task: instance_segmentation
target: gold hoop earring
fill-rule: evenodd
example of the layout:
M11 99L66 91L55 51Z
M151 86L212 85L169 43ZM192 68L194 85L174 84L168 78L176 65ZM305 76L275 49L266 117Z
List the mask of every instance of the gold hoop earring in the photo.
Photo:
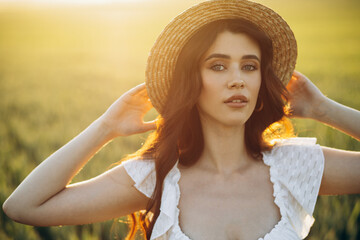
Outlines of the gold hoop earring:
M263 108L263 102L259 97L255 108L256 113L257 112L260 112ZM260 105L261 106L257 107L259 101L260 101Z

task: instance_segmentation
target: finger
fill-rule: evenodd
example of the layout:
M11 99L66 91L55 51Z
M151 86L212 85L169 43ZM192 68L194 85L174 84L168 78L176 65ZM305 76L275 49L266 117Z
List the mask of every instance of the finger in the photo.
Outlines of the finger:
M144 121L143 126L142 128L143 132L152 131L150 130L155 130L156 128L156 120L154 120L152 121L145 122Z
M298 71L294 70L293 74L289 82L286 87L287 89L291 91L295 86L296 89L296 85L298 84L298 81L301 76L301 75Z
M150 108L153 108L153 106L151 101L148 97L146 103Z
M304 81L308 80L308 78L303 74L295 70L294 69L293 76L295 79L295 80Z
M297 78L301 77L302 75L303 77L303 74L296 70L293 71L293 76L295 76Z
M145 83L142 83L138 85L129 90L128 93L131 95L137 95L143 92L146 92L146 88Z
M293 75L288 83L286 87L288 90L291 90L294 84L295 84L298 79L297 77Z
M135 92L131 95L135 96L145 99L149 99L146 86L144 82L143 84L138 85L137 87L140 87L136 89L138 91L136 92Z
M139 92L139 94L140 96L145 98L149 98L148 95L147 89L146 86L142 89L143 90Z
M143 113L144 115L148 112L153 108L153 106L150 101L149 98L144 104L143 102L143 106L142 110L143 108Z

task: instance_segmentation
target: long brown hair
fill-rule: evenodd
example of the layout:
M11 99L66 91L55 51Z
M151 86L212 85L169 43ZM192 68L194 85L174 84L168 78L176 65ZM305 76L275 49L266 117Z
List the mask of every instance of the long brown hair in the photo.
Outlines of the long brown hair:
M150 239L154 224L160 213L160 207L164 180L169 171L173 168L177 161L184 166L191 166L197 162L204 148L204 142L200 119L196 104L201 91L202 83L200 73L200 60L214 42L219 33L226 31L246 34L259 44L261 52L261 85L255 110L245 125L245 142L247 151L257 159L261 159L263 151L269 150L272 146L269 141L272 137L270 125L283 119L286 95L287 91L279 79L274 73L272 66L273 50L271 40L253 24L245 20L233 19L214 21L200 29L186 44L179 55L170 88L166 105L158 119L158 125L156 131L149 136L142 148L127 158L135 157L155 160L156 178L156 185L152 197L148 203L146 213L137 218L140 222L141 228L145 230L147 239ZM289 133L292 129L289 124L285 124L285 130L281 133ZM150 211L154 212L151 218L147 218ZM262 135L270 130L266 138ZM129 238L134 237L131 233Z

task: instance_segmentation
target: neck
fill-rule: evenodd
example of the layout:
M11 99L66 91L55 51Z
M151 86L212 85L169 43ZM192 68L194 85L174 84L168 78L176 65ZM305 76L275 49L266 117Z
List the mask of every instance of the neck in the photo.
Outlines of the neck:
M252 159L246 151L245 138L245 125L231 126L226 126L219 124L210 123L206 121L202 121L202 125L204 140L204 150L199 160L199 166L215 172L222 175L228 175L236 171L247 168Z

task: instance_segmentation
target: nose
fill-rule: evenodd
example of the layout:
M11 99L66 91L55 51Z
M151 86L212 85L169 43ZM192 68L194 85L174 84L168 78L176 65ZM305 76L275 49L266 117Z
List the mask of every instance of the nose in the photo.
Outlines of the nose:
M229 82L228 83L228 88L231 89L243 89L245 87L245 83L242 79L240 71L236 70L234 70L234 71Z
M232 81L228 83L228 88L231 89L243 89L245 86L245 82L242 80L235 80L237 81Z

